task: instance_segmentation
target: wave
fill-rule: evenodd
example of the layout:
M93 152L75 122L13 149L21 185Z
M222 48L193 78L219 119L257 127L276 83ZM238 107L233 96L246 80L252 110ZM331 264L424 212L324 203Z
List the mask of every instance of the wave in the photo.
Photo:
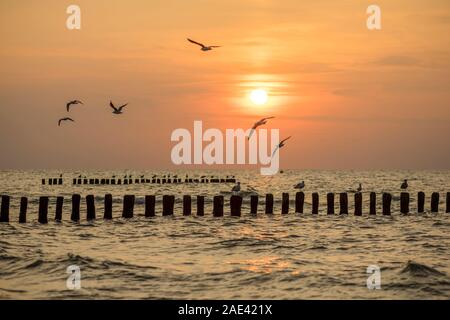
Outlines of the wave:
M407 265L399 272L403 274L408 274L412 276L422 277L431 276L445 276L445 273L439 271L433 268L426 265L422 264L412 261L408 261Z

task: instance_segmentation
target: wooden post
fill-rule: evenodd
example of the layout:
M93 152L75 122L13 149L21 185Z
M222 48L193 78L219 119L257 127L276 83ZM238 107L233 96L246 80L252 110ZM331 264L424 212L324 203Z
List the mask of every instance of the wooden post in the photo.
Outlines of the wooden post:
M57 185L58 183L58 179L57 178L53 178L53 185Z
M44 177L42 180L42 185L43 185L47 184L44 182L46 182Z
M376 194L375 192L371 192L370 194L370 198L369 213L371 215L376 215Z
M274 201L273 194L266 194L265 205L265 213L268 214L273 214L273 205Z
M450 213L450 192L447 192L446 197L446 213Z
M423 192L418 192L418 198L417 203L418 213L422 213L426 210L424 208L425 206L425 193Z
M216 217L222 217L223 215L224 197L222 196L214 196L213 201L213 216Z
M283 193L282 196L282 209L281 213L284 214L288 214L289 212L289 193Z
M303 192L298 192L296 193L295 208L295 212L298 213L303 213L304 207L304 202L305 196Z
M0 211L0 222L9 222L9 214L10 200L10 196L6 195L4 195L1 197L2 199Z
M327 196L327 214L329 215L333 215L335 214L334 201L334 193L328 193Z
M86 203L87 215L86 217L88 221L97 219L96 218L95 209L95 199L93 195L87 195L86 198Z
M239 216L241 216L242 196L232 195L230 199L230 204L231 216L241 217Z
M48 180L48 184L51 185L53 184L53 182L52 178L49 178Z
M62 221L62 215L63 207L64 197L60 196L58 196L56 200L55 220L56 221Z
M316 192L312 194L312 214L318 214L319 204L319 194Z
M80 221L80 207L81 197L79 194L76 194L72 195L72 206L71 221L75 221L76 222Z
M106 194L104 200L104 219L107 220L111 220L112 218L112 205L113 199L111 194Z
M99 184L99 179L96 178L94 181L96 186L97 185Z
M391 204L392 198L391 194L387 193L383 193L382 200L383 211L383 215L391 215Z
M155 195L146 195L145 198L145 217L154 217L155 215L155 209L156 199Z
M77 179L75 178L73 178L73 183L71 184L76 185L77 183Z
M62 185L63 184L63 180L64 179L60 178L58 180L58 185Z
M439 193L437 192L433 192L431 198L431 211L432 213L436 213L439 212Z
M340 214L348 214L348 194L346 193L340 193L339 201L340 203Z
M123 206L122 217L125 218L132 218L134 213L134 209L135 197L134 195L125 195L123 199Z
M28 200L27 197L22 197L21 200L20 206L19 219L19 223L26 223L26 217L28 204Z
M251 208L250 213L253 214L257 214L258 206L259 196L257 195L251 195L250 202L252 203L250 204Z
M83 179L83 184L86 185L88 184L88 179L86 178Z
M361 216L362 214L362 193L358 192L356 193L355 194L355 198L354 196L355 202L355 216Z
M192 202L191 197L190 195L184 195L183 198L183 215L186 216L190 216L191 214L192 205L191 202Z
M204 216L204 201L205 197L203 196L197 196L197 216Z
M410 196L408 192L402 192L400 196L400 212L404 214L410 213L409 212L409 208Z
M39 199L39 205L38 222L42 224L47 224L48 222L48 208L49 198L45 196L41 196Z
M162 215L165 216L173 215L174 211L174 205L175 197L172 195L164 195L163 198L163 211Z

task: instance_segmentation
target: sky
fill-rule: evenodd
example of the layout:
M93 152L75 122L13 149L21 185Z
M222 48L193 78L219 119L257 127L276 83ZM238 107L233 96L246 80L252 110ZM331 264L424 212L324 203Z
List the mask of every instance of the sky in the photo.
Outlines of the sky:
M282 168L309 169L450 169L450 2L446 0L377 0L381 10L382 30L368 30L366 9L373 2L360 0L323 0L309 1L287 0L79 0L73 1L51 0L0 0L0 169L151 169L174 168L170 156L174 144L169 137L176 128L193 129L193 120L202 120L204 128L232 129L247 128L262 117L275 116L264 128L279 129L281 137L293 136L279 153ZM81 8L81 30L68 30L66 8L73 3ZM250 91L261 88L267 91L269 99L265 105L257 106L249 99ZM188 37L207 44L223 46L209 52L203 52L196 46L187 42ZM108 105L110 100L118 104L130 103L121 116L113 115ZM81 99L86 104L76 107L68 114L65 109L66 101ZM76 122L57 126L58 119L70 115Z

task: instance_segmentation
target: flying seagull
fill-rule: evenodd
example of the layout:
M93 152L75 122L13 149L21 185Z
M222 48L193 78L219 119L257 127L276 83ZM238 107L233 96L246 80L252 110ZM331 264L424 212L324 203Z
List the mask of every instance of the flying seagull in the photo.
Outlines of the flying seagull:
M408 187L408 183L406 178L403 183L401 185L401 189L407 189Z
M192 43L197 45L201 46L201 50L204 51L209 51L213 49L214 48L218 48L221 46L205 46L205 45L195 41L188 38L187 40Z
M272 154L272 159L273 157L277 151L278 149L282 148L285 144L286 141L292 137L290 135L289 137L281 141L275 148Z
M82 104L84 103L78 100L75 100L68 102L66 105L67 112L71 111L70 110L70 106L73 105Z
M58 124L58 126L61 126L61 122L64 121L70 121L75 122L72 118L67 117L59 119Z
M305 185L304 181L301 182L294 186L295 189L302 189L306 186Z
M249 134L248 139L249 140L255 131L258 127L267 123L267 120L275 118L276 117L266 117L268 118L264 118L255 123L252 128Z
M128 105L128 103L121 106L117 108L114 105L110 100L110 107L114 109L113 113L116 114L120 114L124 113L122 111L122 109Z

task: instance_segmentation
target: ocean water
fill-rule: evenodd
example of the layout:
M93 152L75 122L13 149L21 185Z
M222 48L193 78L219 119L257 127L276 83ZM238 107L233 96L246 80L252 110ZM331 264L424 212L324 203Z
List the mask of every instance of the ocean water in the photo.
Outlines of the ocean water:
M450 299L450 214L445 213L445 194L450 191L450 171L287 171L272 177L263 177L256 171L199 171L195 172L119 171L0 171L0 194L11 195L10 223L0 223L0 299L303 299ZM186 184L99 186L72 186L72 178L79 175L102 178L144 175L148 177L171 173L183 178L187 173L192 177L204 175L234 175L242 184L244 200L241 218L229 217L228 200L232 184ZM70 223L70 197L74 193L95 195L97 217L103 217L103 195L110 192L113 196L113 221L96 220L88 223L85 219L85 202L83 197L80 223ZM346 216L329 216L325 214L326 193L356 189L359 182L363 184L364 215L356 218L352 213L354 199L349 195L350 214ZM392 216L367 216L370 191L393 193ZM205 195L205 217L181 216L183 194ZM404 177L409 179L411 198L411 214L399 215L399 187ZM306 182L305 214L294 214L295 183L301 180ZM37 220L38 196L50 195L49 225L38 225ZM122 196L126 194L136 194L135 217L129 220L121 219ZM78 265L81 271L81 290L70 290L66 288L67 266ZM381 271L381 289L369 290L366 284L369 265L377 265ZM157 218L143 218L144 195L157 194ZM164 194L176 195L175 216L161 217L161 199ZM225 217L212 218L212 197L218 194L225 195ZM17 224L20 196L29 196L27 224ZM62 223L52 222L56 196L65 196ZM249 215L249 196L252 192L261 195L258 216ZM264 193L273 193L275 198L274 215L264 215ZM55 177L64 176L64 186L41 186L41 177ZM440 213L429 213L431 192L440 192ZM416 214L417 191L426 192L426 213ZM320 215L311 216L311 192L320 193ZM290 214L280 216L282 192L290 192ZM192 209L195 215L195 196ZM381 204L378 196L378 213Z

